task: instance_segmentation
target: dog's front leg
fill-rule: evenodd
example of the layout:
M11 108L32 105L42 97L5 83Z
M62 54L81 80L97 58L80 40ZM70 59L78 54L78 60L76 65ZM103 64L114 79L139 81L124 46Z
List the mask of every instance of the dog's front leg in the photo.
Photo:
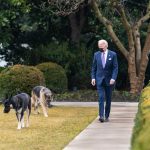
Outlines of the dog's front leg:
M47 117L48 117L47 109L43 102L40 102L41 106L43 110L44 116Z

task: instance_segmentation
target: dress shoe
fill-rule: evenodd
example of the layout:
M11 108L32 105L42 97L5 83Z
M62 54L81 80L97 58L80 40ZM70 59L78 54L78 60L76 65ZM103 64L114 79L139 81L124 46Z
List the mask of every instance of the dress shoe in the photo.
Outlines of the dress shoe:
M109 122L109 118L107 118L106 117L105 122Z
M99 118L99 121L103 123L104 122L104 118Z

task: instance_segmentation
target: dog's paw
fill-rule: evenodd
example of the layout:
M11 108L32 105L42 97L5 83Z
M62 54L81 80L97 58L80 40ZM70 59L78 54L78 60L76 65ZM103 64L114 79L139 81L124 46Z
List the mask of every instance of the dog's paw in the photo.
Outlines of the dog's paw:
M24 122L21 123L21 128L24 128L25 126Z
M23 124L22 127L23 128L26 126Z
M19 122L18 127L17 129L20 130L21 128L21 122L20 124Z
M38 112L34 112L34 116L35 115L41 114Z
M27 124L26 126L28 129L29 125L29 124Z
M47 113L46 115L43 116L48 117Z

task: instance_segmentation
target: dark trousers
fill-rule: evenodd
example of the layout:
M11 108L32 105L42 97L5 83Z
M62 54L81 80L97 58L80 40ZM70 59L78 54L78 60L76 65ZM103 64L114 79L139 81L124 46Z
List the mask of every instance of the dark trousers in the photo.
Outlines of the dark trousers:
M111 99L113 86L107 86L105 82L105 81L104 79L101 85L98 89L99 101L99 114L100 118L104 118L104 114L105 114L105 118L109 118L110 111L111 107ZM106 101L105 110L104 107L104 101L106 97Z

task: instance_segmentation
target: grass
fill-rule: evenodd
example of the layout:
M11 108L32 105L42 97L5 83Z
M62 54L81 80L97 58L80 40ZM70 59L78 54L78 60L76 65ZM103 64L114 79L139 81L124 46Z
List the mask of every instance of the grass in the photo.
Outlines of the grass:
M18 131L17 128L17 122L14 110L10 110L9 114L5 114L1 111L3 110L2 106L0 106L0 150L4 150L8 149L13 150L60 150L64 148L68 143L90 123L96 118L97 114L97 108L93 108L65 107L53 107L48 111L49 117L45 118L42 113L38 115L31 114L30 119L30 124L29 128L24 128ZM26 122L26 117L25 120Z

